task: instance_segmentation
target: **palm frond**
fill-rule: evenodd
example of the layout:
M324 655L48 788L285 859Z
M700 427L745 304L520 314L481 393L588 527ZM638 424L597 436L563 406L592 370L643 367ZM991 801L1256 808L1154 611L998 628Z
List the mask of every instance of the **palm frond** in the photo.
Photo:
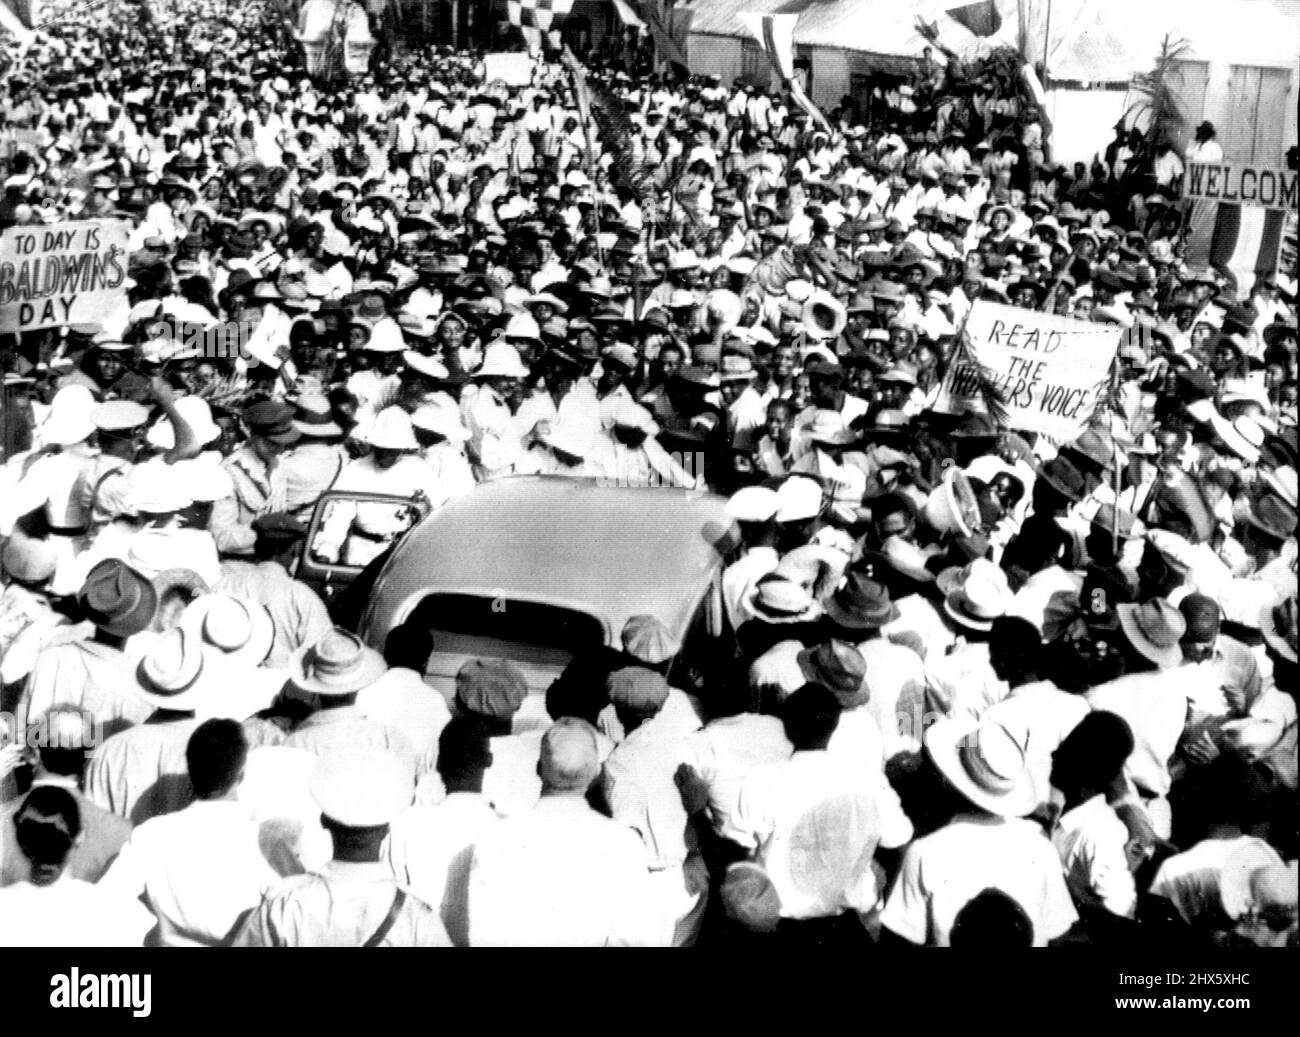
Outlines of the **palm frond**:
M1186 120L1186 113L1177 92L1175 83L1179 70L1179 63L1191 46L1187 40L1174 40L1169 34L1163 39L1152 70L1135 75L1129 87L1138 99L1125 111L1125 120L1131 122L1145 117L1147 121L1146 140L1150 146L1172 141L1178 136Z
M207 402L211 408L224 410L228 412L238 413L242 410L249 388L248 380L240 374L216 378L195 395Z
M981 361L969 336L963 327L957 339L955 351L951 362L956 366L965 368L962 384L973 383L978 398L991 421L1000 428L1006 428L1010 422L1005 395L991 369Z

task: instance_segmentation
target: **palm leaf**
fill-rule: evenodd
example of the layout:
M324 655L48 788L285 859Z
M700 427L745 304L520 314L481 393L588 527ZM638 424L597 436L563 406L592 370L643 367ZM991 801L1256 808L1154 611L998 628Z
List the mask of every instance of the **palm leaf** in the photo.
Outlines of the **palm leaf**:
M957 345L950 362L965 368L969 376L973 378L977 396L989 418L1000 428L1008 427L1010 420L1004 393L991 369L981 361L973 344L963 326L957 338Z
M1147 117L1146 142L1151 147L1175 140L1186 122L1186 114L1176 90L1176 79L1179 74L1179 63L1191 46L1187 40L1174 40L1167 34L1163 40L1153 68L1134 77L1129 89L1139 97L1125 112L1126 121Z

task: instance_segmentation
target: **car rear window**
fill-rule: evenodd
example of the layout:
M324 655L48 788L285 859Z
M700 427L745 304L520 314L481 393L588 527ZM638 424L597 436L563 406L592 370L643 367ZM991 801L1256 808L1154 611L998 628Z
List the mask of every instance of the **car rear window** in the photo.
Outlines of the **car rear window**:
M589 650L604 643L604 627L595 617L583 612L547 604L473 595L440 594L430 596L419 604L408 621L424 626L432 632L434 653L508 659L537 665L562 667L579 651Z

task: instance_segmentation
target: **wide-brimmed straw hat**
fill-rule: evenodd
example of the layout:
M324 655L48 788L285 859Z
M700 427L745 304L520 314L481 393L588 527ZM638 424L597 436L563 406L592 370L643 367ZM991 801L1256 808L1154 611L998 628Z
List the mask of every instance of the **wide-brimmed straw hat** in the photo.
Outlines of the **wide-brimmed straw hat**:
M322 636L316 643L302 647L292 655L289 665L290 680L300 691L325 696L333 696L353 694L372 684L386 671L387 667L380 653L366 646L355 633L336 627Z
M1026 765L1024 749L1008 729L999 723L945 718L934 723L925 734L925 745L934 764L948 782L970 802L981 809L1003 817L1024 817L1033 811L1039 799L1031 771Z

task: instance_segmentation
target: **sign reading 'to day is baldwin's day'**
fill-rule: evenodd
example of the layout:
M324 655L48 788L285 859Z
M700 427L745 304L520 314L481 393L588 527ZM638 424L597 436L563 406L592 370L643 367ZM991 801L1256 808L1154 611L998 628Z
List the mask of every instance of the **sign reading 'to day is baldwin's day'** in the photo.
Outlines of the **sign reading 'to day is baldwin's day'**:
M1184 194L1186 198L1292 211L1297 207L1297 171L1243 165L1193 164L1188 166L1184 183Z
M1104 392L1122 332L1120 326L1080 321L979 300L973 307L965 327L975 357L1000 392L1008 417L1008 428L1038 432L1060 444L1078 436L1095 410L1099 392ZM970 364L955 360L945 377L934 409L948 413L983 410L978 374Z
M126 290L129 225L121 220L87 220L48 225L27 225L6 229L0 237L0 329L7 332L22 332L69 324L96 322Z

